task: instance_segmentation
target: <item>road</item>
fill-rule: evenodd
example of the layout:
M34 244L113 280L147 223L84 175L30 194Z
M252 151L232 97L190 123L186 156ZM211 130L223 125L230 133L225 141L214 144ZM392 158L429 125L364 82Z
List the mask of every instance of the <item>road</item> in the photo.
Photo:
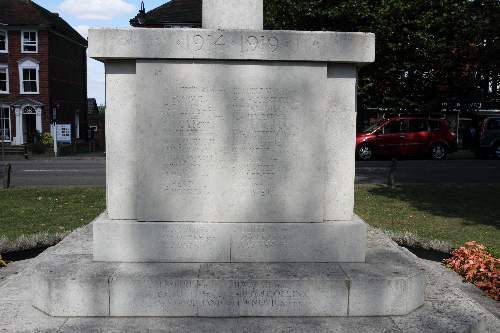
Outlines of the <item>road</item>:
M482 160L469 159L465 160L446 160L442 161L424 160L414 160L398 161L395 177L396 183L463 183L500 183L500 161L496 160ZM356 162L356 183L387 183L387 178L392 161L367 161L367 162Z
M12 165L12 186L72 185L78 186L83 185L105 185L105 159L100 157L82 159L68 158L52 160L19 160L9 161ZM465 160L451 160L441 161L417 160L399 161L395 178L397 183L500 183L500 161L492 160L480 160L469 159ZM356 183L386 183L391 161L356 162Z
M71 158L44 160L15 160L7 162L12 165L11 182L11 186L62 186L67 185L82 186L90 185L105 186L105 159L101 157L95 158L77 159Z

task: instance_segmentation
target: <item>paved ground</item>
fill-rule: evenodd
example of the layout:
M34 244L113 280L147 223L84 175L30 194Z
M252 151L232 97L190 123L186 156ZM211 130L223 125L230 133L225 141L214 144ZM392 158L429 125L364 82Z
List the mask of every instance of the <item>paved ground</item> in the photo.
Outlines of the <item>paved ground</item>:
M500 321L495 315L497 308L496 303L486 300L482 294L475 289L472 296L465 290L459 277L439 264L419 259L407 251L399 247L386 236L372 228L368 234L368 250L387 249L399 252L415 263L426 276L425 305L406 316L376 317L321 317L262 318L79 318L51 317L32 307L31 277L37 262L45 260L52 261L55 256L68 255L85 255L90 256L91 248L92 229L87 226L70 235L56 246L50 248L37 258L23 262L15 263L0 275L0 332L18 333L25 332L89 332L102 333L143 332L170 333L178 332L207 333L217 332L224 333L246 332L273 333L281 332L294 333L302 332L315 333L344 333L349 332L386 333L442 333L446 332L467 333L500 333Z
M12 165L12 186L49 185L105 185L105 158L101 155L87 156L75 156L56 159L32 159L28 160L20 159L9 161ZM421 160L407 160L398 162L398 166L396 174L396 182L401 183L500 183L500 160L479 160L478 159L452 159L443 161ZM357 161L356 166L356 183L386 183L391 161L373 161L363 162Z

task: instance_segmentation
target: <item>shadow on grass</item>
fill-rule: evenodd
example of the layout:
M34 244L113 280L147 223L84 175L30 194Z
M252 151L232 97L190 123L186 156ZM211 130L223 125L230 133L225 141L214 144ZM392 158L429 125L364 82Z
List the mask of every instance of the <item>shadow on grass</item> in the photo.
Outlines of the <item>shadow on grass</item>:
M463 219L463 224L468 225L488 225L500 230L500 185L405 185L394 188L379 186L370 189L369 193L377 196L381 196L405 202L415 208L430 215Z

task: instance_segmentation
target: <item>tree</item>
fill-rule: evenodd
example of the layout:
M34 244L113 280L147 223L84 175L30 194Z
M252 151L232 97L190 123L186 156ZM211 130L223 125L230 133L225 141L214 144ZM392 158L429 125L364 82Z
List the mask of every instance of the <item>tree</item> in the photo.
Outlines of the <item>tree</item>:
M488 15L484 10L476 10L481 14L471 15L472 3L467 0L443 0L439 1L417 0L412 1L398 0L266 0L265 5L266 28L273 29L355 31L374 32L376 36L376 62L362 68L359 74L360 99L364 106L387 108L396 112L422 112L427 113L441 109L441 102L453 100L462 104L477 97L479 91L476 79L477 70L481 64L479 60L479 18ZM479 2L493 2L498 4L498 0L483 0Z

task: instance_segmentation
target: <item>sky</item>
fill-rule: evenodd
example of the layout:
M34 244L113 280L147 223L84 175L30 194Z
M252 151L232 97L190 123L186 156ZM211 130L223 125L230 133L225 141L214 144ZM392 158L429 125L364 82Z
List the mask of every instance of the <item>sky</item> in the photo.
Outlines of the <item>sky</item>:
M130 27L129 20L136 15L140 7L141 0L33 0L39 5L53 12L59 13L61 17L86 38L88 29L92 27ZM104 68L103 64L92 59L88 59L87 77L88 97L97 99L98 104L105 104ZM146 11L148 11L170 0L144 0Z

